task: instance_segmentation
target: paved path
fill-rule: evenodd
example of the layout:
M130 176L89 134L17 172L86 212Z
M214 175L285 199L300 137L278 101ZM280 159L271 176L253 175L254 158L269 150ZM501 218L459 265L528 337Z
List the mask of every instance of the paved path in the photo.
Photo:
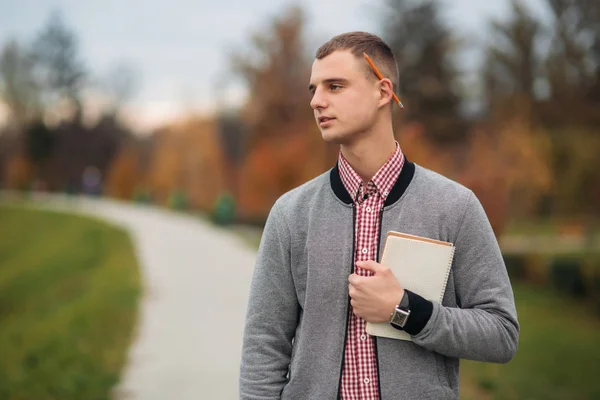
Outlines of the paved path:
M256 254L236 236L223 230L219 230L195 218L157 209L115 202L86 199L66 199L59 197L43 197L37 204L47 207L92 215L123 226L129 230L135 245L142 273L145 294L140 305L137 335L130 350L129 361L124 372L122 384L117 390L117 399L164 400L238 399L238 376L241 345L249 285Z

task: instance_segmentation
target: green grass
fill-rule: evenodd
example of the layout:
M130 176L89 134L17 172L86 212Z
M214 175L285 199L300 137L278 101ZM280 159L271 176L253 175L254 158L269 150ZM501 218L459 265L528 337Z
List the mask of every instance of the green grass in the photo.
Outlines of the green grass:
M572 218L571 219L554 217L552 218L543 218L530 220L522 219L510 220L504 230L503 235L512 236L510 235L539 236L556 236L561 234L561 231L568 231L562 233L573 234L592 234L596 240L600 239L600 219L589 216L588 217Z
M140 294L140 280L136 259L128 235L123 231L95 220L75 216L0 205L0 399L15 400L30 400L109 399L111 390L118 381L133 334L138 299Z
M576 300L561 297L549 290L519 284L514 286L517 308L521 329L519 348L515 357L510 363L503 365L461 361L461 399L539 399L550 400L567 399L571 400L600 398L600 319Z
M559 223L556 219L547 218L549 219L540 219L532 221L524 220L520 219L516 220L510 220L507 225L504 233L507 234L530 235L557 235Z

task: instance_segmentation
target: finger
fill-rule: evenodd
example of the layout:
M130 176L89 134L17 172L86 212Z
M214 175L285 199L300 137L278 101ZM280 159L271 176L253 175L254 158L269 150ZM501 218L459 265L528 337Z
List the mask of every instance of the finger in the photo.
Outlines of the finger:
M351 298L357 299L362 296L364 297L364 295L361 290L353 285L350 285L349 290L349 294Z
M358 285L361 279L361 277L356 274L351 274L348 279L349 283L355 286Z
M362 310L354 308L353 311L354 314L358 317L362 319L364 314L362 311Z
M369 261L360 261L355 264L360 268L370 271L374 273L378 272L381 268L381 265L375 261L371 260L367 260Z

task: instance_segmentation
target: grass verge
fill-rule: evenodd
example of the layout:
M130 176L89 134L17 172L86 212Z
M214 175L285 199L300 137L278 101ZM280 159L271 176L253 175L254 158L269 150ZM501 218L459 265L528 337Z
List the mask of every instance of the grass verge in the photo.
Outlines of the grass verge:
M461 361L461 399L538 399L551 400L568 399L572 400L600 398L600 380L598 376L600 365L600 319L592 312L575 299L559 295L554 291L517 283L514 287L516 305L521 328L519 348L515 357L510 363L503 365L465 361Z
M79 216L0 205L0 398L9 400L52 399L109 399L125 362L128 348L133 336L137 305L141 290L138 266L129 236L122 230L92 219Z

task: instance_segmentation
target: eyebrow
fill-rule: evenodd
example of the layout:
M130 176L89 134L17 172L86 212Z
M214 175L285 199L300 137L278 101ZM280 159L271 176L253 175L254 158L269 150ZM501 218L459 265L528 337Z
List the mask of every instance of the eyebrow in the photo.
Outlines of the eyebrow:
M327 84L334 83L338 83L347 84L349 81L347 79L341 78L330 78L323 81L323 83ZM314 90L317 87L313 84L309 84L308 89L310 91Z

